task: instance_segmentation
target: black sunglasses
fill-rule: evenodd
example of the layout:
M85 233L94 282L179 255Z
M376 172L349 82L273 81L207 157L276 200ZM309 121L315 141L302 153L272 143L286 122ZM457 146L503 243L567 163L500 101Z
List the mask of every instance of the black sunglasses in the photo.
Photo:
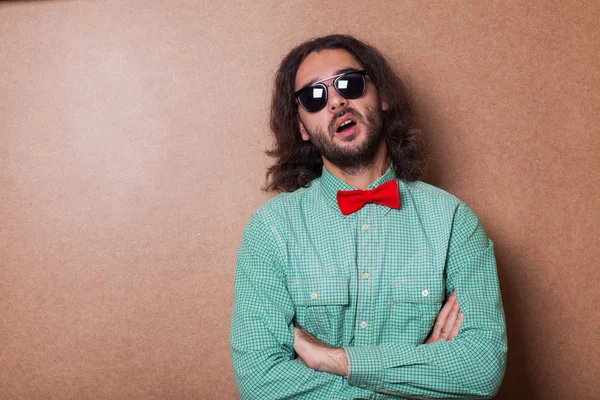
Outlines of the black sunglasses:
M355 99L361 96L364 92L366 88L366 82L365 75L368 73L364 70L347 72L327 78L304 87L294 93L294 95L302 107L308 112L316 112L321 110L327 105L328 97L328 86L333 86L338 93L343 97L347 99ZM328 84L322 82L332 78L336 78L333 82Z

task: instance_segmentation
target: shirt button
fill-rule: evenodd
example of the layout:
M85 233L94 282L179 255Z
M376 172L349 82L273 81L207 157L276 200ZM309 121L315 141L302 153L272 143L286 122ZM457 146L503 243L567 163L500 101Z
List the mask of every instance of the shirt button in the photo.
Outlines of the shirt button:
M363 384L360 385L361 388L366 388L367 386L367 385L363 383Z
M369 325L364 321L362 323L361 321L360 327L364 329L365 328Z
M369 229L369 225L368 224L364 224L363 226L362 224L362 229L363 231L367 231Z
M315 292L313 292L310 297L314 300L318 298L318 294Z
M427 289L424 289L422 292L422 296L426 297L426 295L427 297L429 293Z
M370 276L368 272L367 274L366 272L362 274L362 278L365 279L369 279Z

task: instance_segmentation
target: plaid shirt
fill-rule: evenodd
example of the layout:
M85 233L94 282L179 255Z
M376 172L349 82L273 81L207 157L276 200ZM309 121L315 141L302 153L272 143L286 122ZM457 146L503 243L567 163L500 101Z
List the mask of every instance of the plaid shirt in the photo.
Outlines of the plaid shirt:
M336 191L356 189L338 179L323 168L323 173L306 188L278 195L266 202L249 220L237 256L230 341L235 379L240 396L245 399L274 399L287 398L320 399L489 398L497 392L504 374L507 346L504 315L497 276L493 245L474 213L454 196L423 182L398 182L402 205L398 210L370 203L350 216L342 216L336 202ZM349 377L343 377L311 369L296 359L293 349L294 326L304 329L329 345L344 348L349 361ZM465 317L454 340L423 345L443 304L454 289ZM396 177L393 171L389 170L370 185L368 190Z

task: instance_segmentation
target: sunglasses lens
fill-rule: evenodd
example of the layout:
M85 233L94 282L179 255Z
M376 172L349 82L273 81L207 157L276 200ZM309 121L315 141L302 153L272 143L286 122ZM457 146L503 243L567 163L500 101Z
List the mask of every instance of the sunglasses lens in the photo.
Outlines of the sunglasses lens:
M363 74L351 72L341 76L337 79L336 84L336 90L344 97L348 99L354 99L360 97L364 93L365 89L365 79Z
M320 110L326 105L327 101L327 91L325 86L317 84L318 85L313 85L306 88L299 93L298 98L301 105L309 112L315 112Z
M362 96L366 88L365 71L358 71L356 72L348 72L338 77L334 82L336 91L342 96L347 99L355 99ZM297 93L297 98L302 107L309 112L316 112L324 108L327 104L327 86L322 83L317 83L304 88Z

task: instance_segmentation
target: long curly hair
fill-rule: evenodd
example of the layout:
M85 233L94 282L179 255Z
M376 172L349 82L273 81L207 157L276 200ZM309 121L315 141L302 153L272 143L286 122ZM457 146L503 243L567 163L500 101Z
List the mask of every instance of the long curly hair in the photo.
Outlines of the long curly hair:
M301 63L310 53L330 49L341 49L350 53L362 66L367 72L378 91L378 95L388 103L389 109L383 112L382 122L383 136L386 141L388 155L397 177L405 181L415 181L422 176L425 165L424 149L417 130L412 127L413 119L408 93L402 81L397 77L384 57L377 49L349 35L329 35L304 42L289 52L282 61L276 74L275 85L272 96L270 115L270 127L275 139L274 147L265 153L269 156L275 158L275 163L268 168L266 175L266 183L262 190L269 192L290 192L305 186L322 174L322 156L311 142L302 140L298 123L298 107L294 97L294 84L297 70Z

